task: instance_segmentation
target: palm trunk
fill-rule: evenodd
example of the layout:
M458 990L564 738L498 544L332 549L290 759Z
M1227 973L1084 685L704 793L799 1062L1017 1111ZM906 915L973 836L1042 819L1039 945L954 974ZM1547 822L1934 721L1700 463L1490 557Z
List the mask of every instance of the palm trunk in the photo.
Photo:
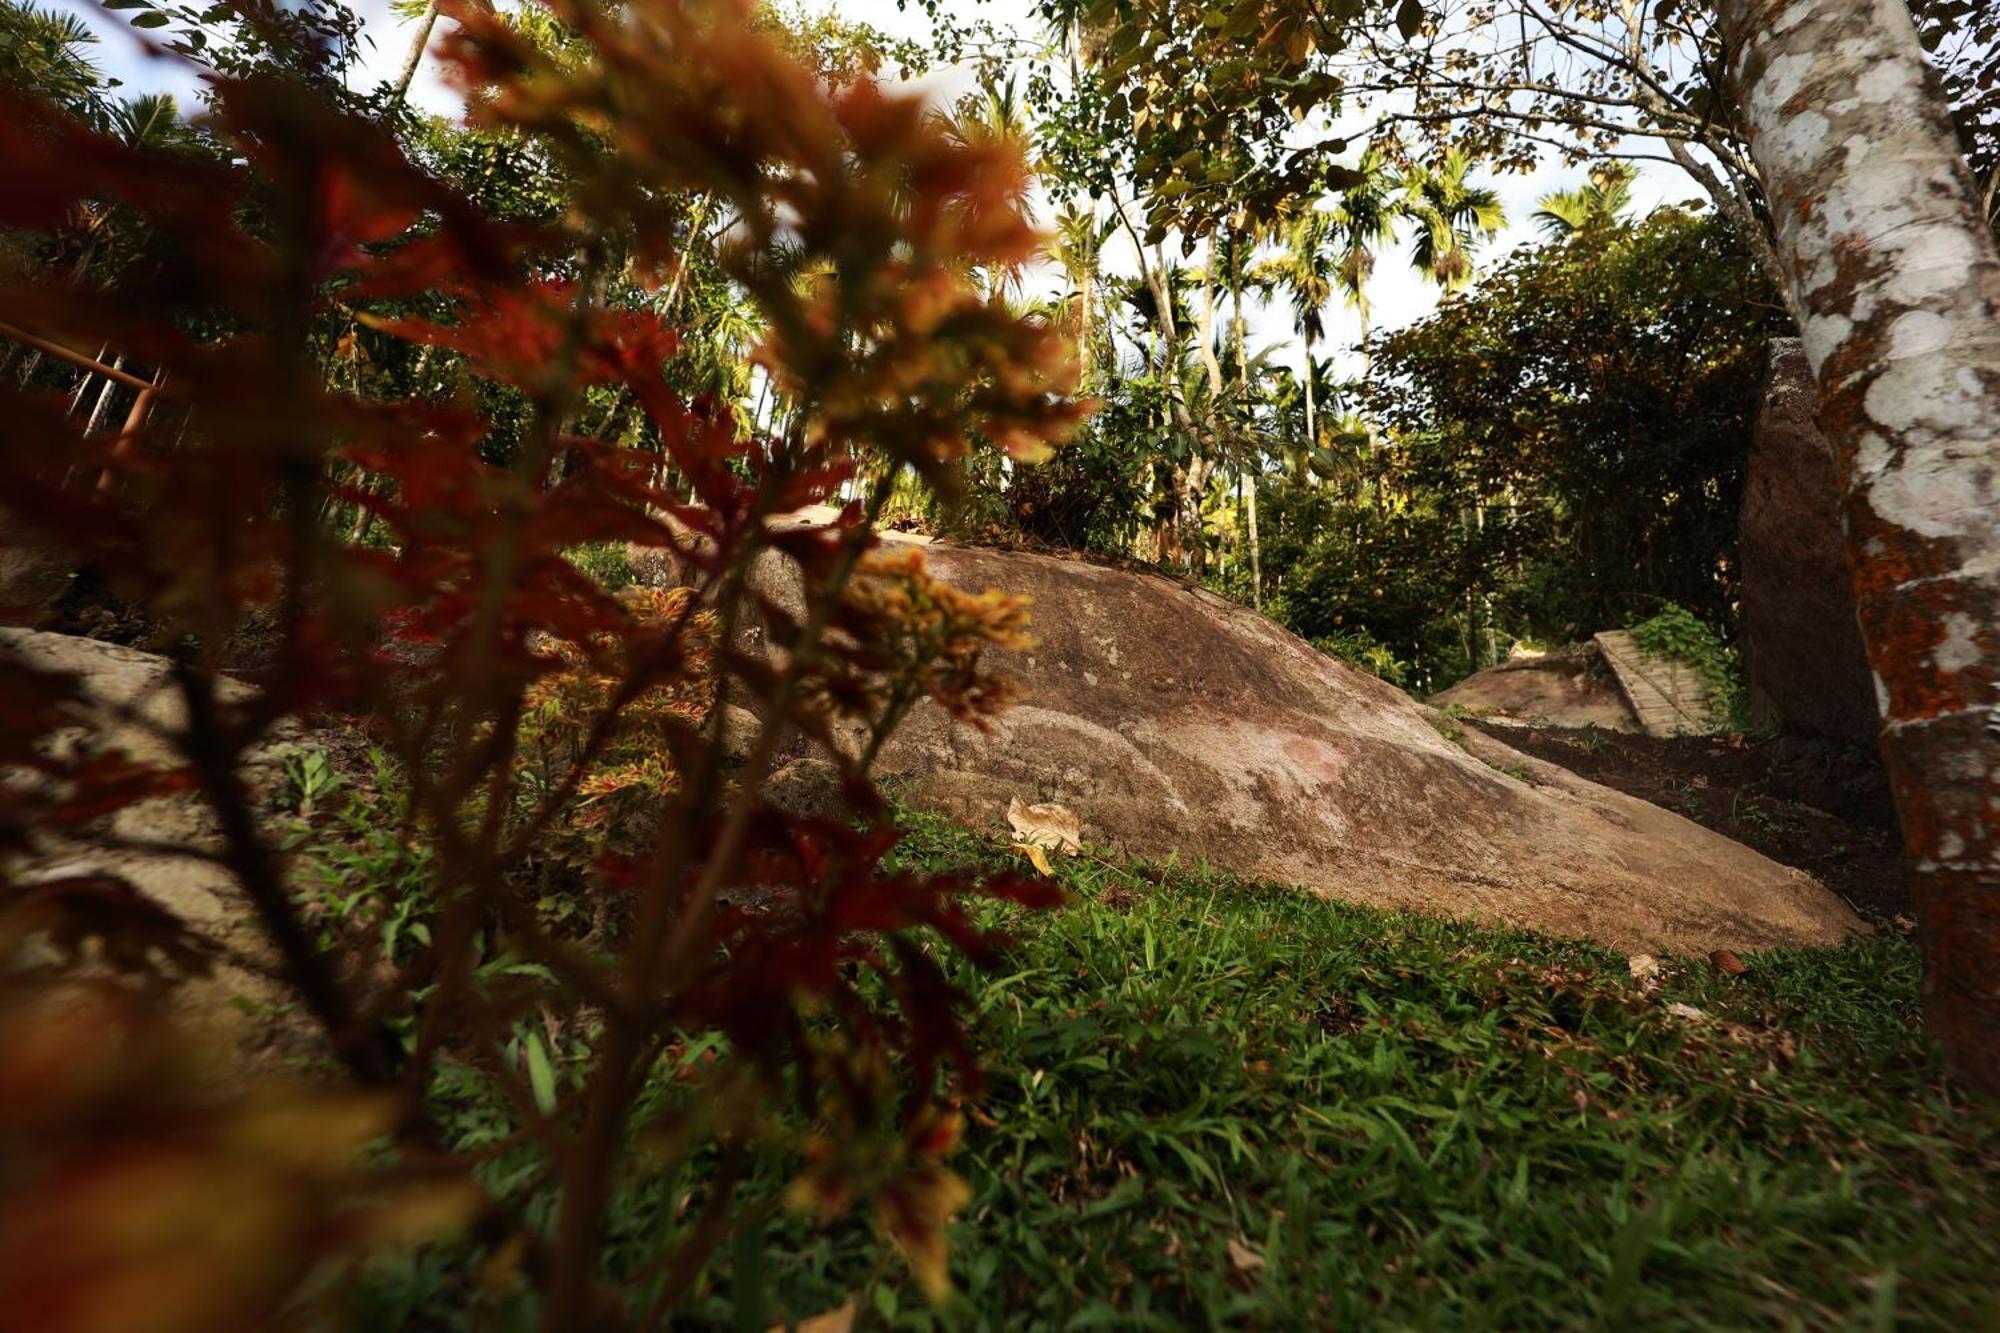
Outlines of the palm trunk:
M1310 465L1311 458L1318 447L1318 438L1314 383L1315 379L1314 338L1308 331L1304 336L1305 362L1304 385L1306 420L1306 471L1309 478L1313 476Z
M1836 454L1859 617L1884 716L1881 742L1902 826L1925 961L1924 1012L1952 1073L1969 1084L2000 1094L2000 321L2000 259L1972 177L1959 152L1941 89L1928 67L1902 0L1721 0L1719 12L1730 60L1729 85L1765 185L1794 301L1806 314L1803 343L1821 388L1821 422Z
M706 223L708 213L714 201L714 194L705 192L699 198L690 216L687 242L680 260L661 300L659 307L664 317L671 320L674 314L675 306L689 270L689 258L701 229Z
M397 79L391 90L391 106L397 106L404 102L427 47L439 14L437 0L430 1L419 21L418 30L409 49Z
M1202 302L1197 332L1200 352L1210 393L1207 416L1212 431L1217 426L1218 411L1224 392L1224 375L1216 347L1215 327L1216 255L1215 235L1212 231L1208 239L1207 257L1202 284ZM1208 479L1214 474L1217 464L1196 454L1190 460L1188 495L1191 525L1198 536L1201 531L1201 506ZM1195 572L1200 572L1204 549L1198 541L1194 546Z
M1253 438L1245 468L1249 473L1245 511L1245 522L1254 609L1261 610L1261 557L1258 515L1258 489L1262 474L1261 453ZM1232 338L1239 390L1245 403L1250 401L1249 372L1247 358L1247 327L1244 319L1241 274L1241 239L1233 236L1231 251L1231 290L1233 306Z
M1179 381L1177 352L1178 336L1173 310L1171 288L1166 276L1163 256L1157 253L1150 263L1143 239L1127 215L1121 196L1114 190L1109 197L1118 220L1132 242L1143 280L1154 297L1156 309L1155 326L1162 342L1161 379L1167 391L1168 411L1175 424L1191 441L1195 435L1194 424L1187 409ZM1179 488L1172 486L1176 526L1179 513Z

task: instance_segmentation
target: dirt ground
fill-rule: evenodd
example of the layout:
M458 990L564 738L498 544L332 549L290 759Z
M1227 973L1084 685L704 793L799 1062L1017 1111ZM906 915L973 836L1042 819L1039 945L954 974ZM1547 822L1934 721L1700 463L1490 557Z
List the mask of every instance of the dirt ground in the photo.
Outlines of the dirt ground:
M1661 738L1594 729L1535 728L1464 719L1504 743L1594 781L1667 808L1781 862L1810 872L1864 915L1885 923L1910 912L1909 896L1900 869L1897 832L1887 780L1874 753L1799 737L1754 738L1730 736Z

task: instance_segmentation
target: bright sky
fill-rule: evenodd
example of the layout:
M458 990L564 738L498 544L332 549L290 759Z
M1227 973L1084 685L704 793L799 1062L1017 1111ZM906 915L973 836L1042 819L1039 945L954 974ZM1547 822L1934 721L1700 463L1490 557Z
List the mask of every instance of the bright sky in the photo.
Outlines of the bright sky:
M135 33L115 14L107 14L88 0L53 0L56 8L73 10L102 35L95 54L102 69L134 88L164 88L191 102L195 81L172 62L149 59ZM1578 184L1583 170L1546 167L1530 175L1504 175L1495 180L1510 222L1500 237L1481 252L1482 267L1536 236L1529 219L1541 194ZM1434 310L1439 295L1397 254L1383 254L1369 293L1376 328L1399 328ZM368 87L393 75L407 52L412 29L388 13L388 0L348 0L364 21L365 54L355 83ZM830 8L849 20L865 22L896 36L927 39L931 25L917 3L902 10L891 0L807 0L811 9ZM1640 162L1641 173L1633 193L1637 212L1699 196L1695 186L1672 167ZM1026 33L1034 32L1032 0L945 0L944 9L962 19L979 18ZM1273 308L1252 312L1252 350L1276 344L1275 358L1297 367L1303 358L1291 334L1292 315L1281 299ZM1337 348L1347 374L1358 368L1351 350L1360 330L1355 314L1339 305L1328 311L1328 347ZM456 104L428 64L412 87L412 101L447 115ZM1121 235L1107 255L1109 267L1129 273L1135 271L1129 246ZM933 83L947 97L970 85L969 77L946 74Z

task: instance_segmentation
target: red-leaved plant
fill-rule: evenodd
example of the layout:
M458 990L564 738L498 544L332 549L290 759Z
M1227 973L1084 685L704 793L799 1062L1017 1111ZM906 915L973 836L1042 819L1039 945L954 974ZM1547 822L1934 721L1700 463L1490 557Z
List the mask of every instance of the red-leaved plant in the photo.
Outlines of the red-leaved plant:
M1066 346L979 292L972 270L1021 263L1033 246L1017 152L948 138L907 98L866 83L828 90L731 2L551 0L553 15L581 38L560 63L480 5L451 5L449 51L475 122L532 140L573 181L574 205L558 228L500 225L408 161L389 131L274 77L213 82L210 157L154 155L107 140L18 92L0 92L0 229L51 232L83 204L116 215L135 256L103 285L56 281L22 261L0 266L0 320L54 344L115 348L160 385L127 431L87 434L59 396L0 388L0 499L8 531L62 551L144 613L180 704L172 726L134 714L174 756L152 765L59 742L78 717L78 682L0 655L0 1307L9 1326L49 1329L244 1329L316 1318L337 1268L373 1246L458 1226L478 1252L454 1300L529 1288L545 1329L655 1327L688 1296L716 1246L771 1201L734 1197L780 1106L808 1129L789 1200L831 1213L867 1199L928 1290L944 1286L943 1230L963 1191L942 1162L957 1134L951 1092L977 1075L926 932L983 961L997 945L967 914L968 894L1052 905L1044 880L911 874L883 865L896 837L866 772L878 738L922 695L975 719L999 701L977 649L1021 633L1019 606L940 590L909 557L873 557L872 519L901 466L940 486L968 447L1040 454L1079 418ZM208 957L198 932L103 870L50 873L55 851L116 850L106 814L173 791L197 793L213 813L215 845L178 849L227 869L338 1073L330 1083L215 1082L168 1031L155 998ZM396 761L423 858L428 941L395 969L358 965L314 930L243 764L287 724L330 714L359 718ZM758 362L797 411L784 439L743 438L730 415L668 387L676 339L644 294L672 286L676 211L697 191L729 210L720 262L767 322ZM527 427L502 451L476 399L370 401L336 389L330 328L431 347L525 404ZM424 1097L443 1067L475 1071L510 1100L512 1134L480 1155L532 1150L542 1211L470 1187L471 1165ZM568 934L537 912L520 879L551 829L610 797L639 810L578 871L598 929ZM712 1166L692 1223L638 1271L605 1263L605 1220L620 1194L701 1154ZM793 817L760 795L781 741L816 737L841 771L849 819ZM669 547L690 591L670 598L615 597L565 557L579 542ZM614 443L578 426L594 385L643 407L644 428ZM270 640L249 692L229 682L224 647L249 624ZM882 478L825 525L772 525L772 516L834 498L859 475ZM575 1053L558 1078L520 1063L527 1019ZM795 565L805 596L780 605L752 574L775 560ZM521 734L559 697L565 742L537 735L530 789ZM719 1037L724 1059L676 1067L675 1096L654 1096L675 1053ZM527 963L496 983L477 964L503 949ZM634 754L659 759L657 790L635 792ZM748 708L759 727L725 746L724 721ZM375 516L357 527L327 517L357 504Z

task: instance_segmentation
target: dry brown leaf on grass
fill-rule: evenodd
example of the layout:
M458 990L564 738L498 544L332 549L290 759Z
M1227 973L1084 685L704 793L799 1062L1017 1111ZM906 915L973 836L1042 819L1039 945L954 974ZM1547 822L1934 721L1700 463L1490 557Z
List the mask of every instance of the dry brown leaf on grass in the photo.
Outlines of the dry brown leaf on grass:
M1227 1254L1237 1272L1247 1275L1254 1274L1262 1270L1267 1264L1263 1256L1239 1240L1232 1237L1227 1243Z
M1725 948L1711 951L1710 961L1718 972L1728 975L1742 975L1750 971L1736 954Z
M1642 988L1649 991L1656 987L1661 969L1661 964L1658 958L1649 954L1638 954L1628 957L1628 970L1633 981Z
M1017 796L1011 798L1007 818L1015 834L1016 841L1038 845L1068 855L1076 855L1081 851L1079 817L1066 807L1055 803L1028 805Z

